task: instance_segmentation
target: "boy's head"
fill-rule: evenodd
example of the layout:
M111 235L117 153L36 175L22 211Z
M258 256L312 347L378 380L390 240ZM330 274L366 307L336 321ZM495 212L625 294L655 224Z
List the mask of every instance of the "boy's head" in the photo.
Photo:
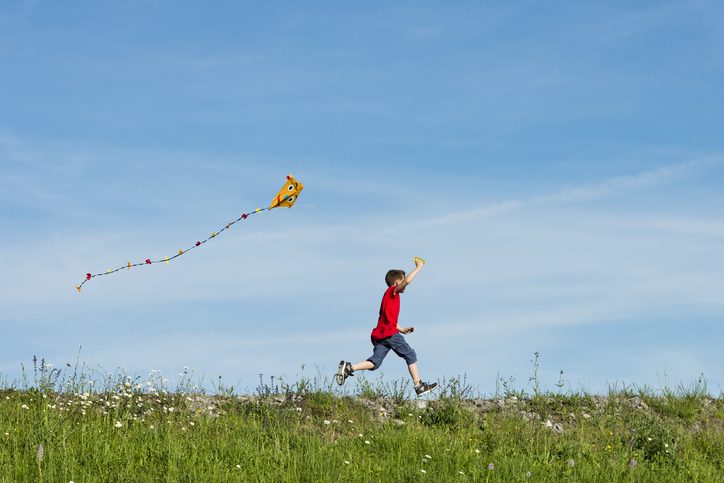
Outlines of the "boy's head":
M385 277L385 280L388 287L398 284L403 281L406 275L405 271L397 269L393 269L388 271Z

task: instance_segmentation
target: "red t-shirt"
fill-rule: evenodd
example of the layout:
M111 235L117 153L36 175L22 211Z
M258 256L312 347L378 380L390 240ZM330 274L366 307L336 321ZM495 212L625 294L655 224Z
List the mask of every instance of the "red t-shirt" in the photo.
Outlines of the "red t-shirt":
M396 290L396 286L391 286L386 291L382 300L379 315L378 323L371 333L371 340L376 341L386 338L398 333L397 326L400 307L400 301L399 294Z

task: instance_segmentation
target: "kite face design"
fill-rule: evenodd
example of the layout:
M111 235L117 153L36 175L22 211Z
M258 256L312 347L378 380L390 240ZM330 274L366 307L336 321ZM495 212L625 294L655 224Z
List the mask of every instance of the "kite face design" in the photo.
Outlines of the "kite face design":
M303 189L303 185L295 179L292 175L287 175L287 181L277 194L268 208L271 209L282 206L284 207L291 208L297 200L299 194Z
M133 267L149 265L163 261L167 264L190 251L199 247L222 233L238 222L245 220L251 215L258 214L264 211L269 211L274 208L281 206L291 208L294 204L303 188L303 185L299 182L290 174L281 190L277 194L271 204L268 208L256 208L253 212L243 213L236 219L228 223L223 227L206 238L197 242L185 250L183 249L178 249L178 254L157 259L146 258L143 262L132 263L128 260L127 264L115 269L109 269L105 272L93 274L88 272L80 285L74 286L79 293L85 283L96 277L112 274L125 269L129 270Z

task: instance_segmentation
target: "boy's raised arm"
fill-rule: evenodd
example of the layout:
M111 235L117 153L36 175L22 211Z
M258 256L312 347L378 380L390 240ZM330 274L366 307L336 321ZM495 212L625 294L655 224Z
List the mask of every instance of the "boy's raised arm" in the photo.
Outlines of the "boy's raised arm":
M414 260L415 265L415 269L413 269L410 273L406 275L405 279L396 287L396 292L403 290L406 286L410 284L424 265L424 261L416 257Z

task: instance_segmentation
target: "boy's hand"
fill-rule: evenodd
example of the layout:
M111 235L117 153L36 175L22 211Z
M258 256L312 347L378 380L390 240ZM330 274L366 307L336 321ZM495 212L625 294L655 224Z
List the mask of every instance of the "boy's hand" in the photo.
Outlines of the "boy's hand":
M422 259L418 257L414 257L413 261L414 261L416 268L421 268L425 263L426 262Z
M406 335L410 333L414 332L414 327L412 326L410 326L400 331L402 334Z

